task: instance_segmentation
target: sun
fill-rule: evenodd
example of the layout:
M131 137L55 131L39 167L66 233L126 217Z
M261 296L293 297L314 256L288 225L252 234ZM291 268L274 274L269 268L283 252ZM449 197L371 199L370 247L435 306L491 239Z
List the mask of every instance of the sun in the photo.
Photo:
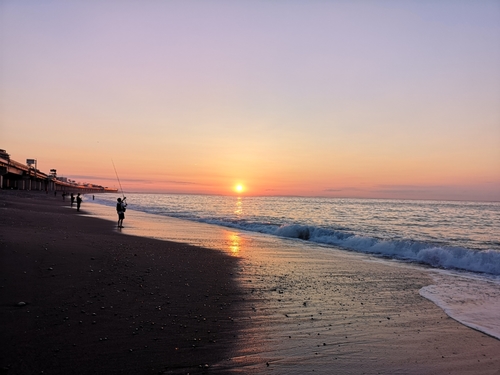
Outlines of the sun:
M244 188L243 185L239 184L238 183L235 187L235 191L239 193L243 192Z

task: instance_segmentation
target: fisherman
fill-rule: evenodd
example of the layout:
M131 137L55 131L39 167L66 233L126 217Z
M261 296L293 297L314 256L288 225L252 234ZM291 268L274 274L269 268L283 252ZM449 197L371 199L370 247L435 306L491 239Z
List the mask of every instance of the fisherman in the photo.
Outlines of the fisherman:
M78 211L80 211L80 207L82 202L82 196L81 198L80 193L78 193L76 198L77 210Z
M126 197L124 197L123 200L120 198L117 199L116 212L117 210L118 218L118 228L123 228L123 221L125 217L124 212L125 214L127 203L124 201L126 201Z

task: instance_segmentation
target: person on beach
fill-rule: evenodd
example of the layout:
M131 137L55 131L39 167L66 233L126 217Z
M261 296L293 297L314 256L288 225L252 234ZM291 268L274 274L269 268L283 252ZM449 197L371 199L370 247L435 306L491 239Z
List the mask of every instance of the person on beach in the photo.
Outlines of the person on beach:
M64 192L63 191L62 196L63 201L65 201L66 193Z
M75 200L74 194L72 192L70 195L71 205L71 207L73 207Z
M117 210L118 218L118 228L123 228L123 221L125 217L124 213L127 205L125 201L126 199L126 197L124 197L123 200L120 198L117 199L116 212Z
M80 194L79 192L76 198L77 207L77 211L80 211L80 207L82 202L82 196L81 198Z

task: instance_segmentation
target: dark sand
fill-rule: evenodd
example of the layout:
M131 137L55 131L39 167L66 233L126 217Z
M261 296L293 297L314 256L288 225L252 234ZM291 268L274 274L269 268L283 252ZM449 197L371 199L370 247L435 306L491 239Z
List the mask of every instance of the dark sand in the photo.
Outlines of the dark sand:
M241 294L231 277L238 260L217 251L177 243L125 235L116 231L114 222L84 216L69 208L69 198L64 203L61 197L39 193L0 191L0 374L137 374L204 373L210 370L212 365L229 357L238 329L233 316Z

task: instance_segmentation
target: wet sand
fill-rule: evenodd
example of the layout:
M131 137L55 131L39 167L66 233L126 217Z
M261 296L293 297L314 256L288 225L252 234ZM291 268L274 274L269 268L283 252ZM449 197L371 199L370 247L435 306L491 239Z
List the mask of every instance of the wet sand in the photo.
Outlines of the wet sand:
M304 244L297 249L290 245L286 252L277 251L265 255L265 261L248 264L242 273L244 288L251 288L253 311L247 314L252 323L242 335L252 337L253 343L260 339L260 345L246 346L243 356L234 361L247 364L250 369L258 368L259 362L266 362L280 374L447 374L498 374L500 370L500 341L463 325L450 318L436 305L419 295L420 288L433 282L426 273L412 267L399 264L391 264L364 256L337 254L316 254L317 249L304 254Z
M500 365L500 341L485 334L471 329L448 317L441 308L419 294L420 288L434 283L433 272L428 272L427 268L319 246L302 241L274 237L131 211L127 217L127 232L162 239L167 239L220 250L239 259L236 275L243 292L244 303L238 305L242 310L237 315L241 326L232 356L211 368L216 373L227 371L250 374L499 374ZM90 209L100 216L109 215L109 209L101 206Z
M217 251L181 244L125 235L116 231L114 222L82 216L69 206L69 200L38 193L0 191L0 374L164 374L205 373L214 364L230 356L238 326L232 317L242 295L231 275L238 260ZM85 213L85 201L80 214Z
M1 303L2 336L7 338L1 366L10 365L9 373L61 373L60 368L77 368L70 373L95 373L96 366L101 366L101 373L167 373L318 374L500 374L500 341L456 322L430 301L419 295L419 289L434 282L425 269L325 247L314 246L298 240L288 240L141 213L128 209L122 233L115 232L114 223L77 215L75 210L4 196L0 193L2 274ZM83 202L82 211L114 220L114 209ZM34 372L21 370L26 357ZM30 303L22 308L15 304L24 298ZM25 236L27 229L37 228L33 237ZM148 240L137 235L178 242ZM8 216L3 213L14 211L20 216ZM198 368L204 362L210 365L208 369ZM49 213L38 212L37 204Z

